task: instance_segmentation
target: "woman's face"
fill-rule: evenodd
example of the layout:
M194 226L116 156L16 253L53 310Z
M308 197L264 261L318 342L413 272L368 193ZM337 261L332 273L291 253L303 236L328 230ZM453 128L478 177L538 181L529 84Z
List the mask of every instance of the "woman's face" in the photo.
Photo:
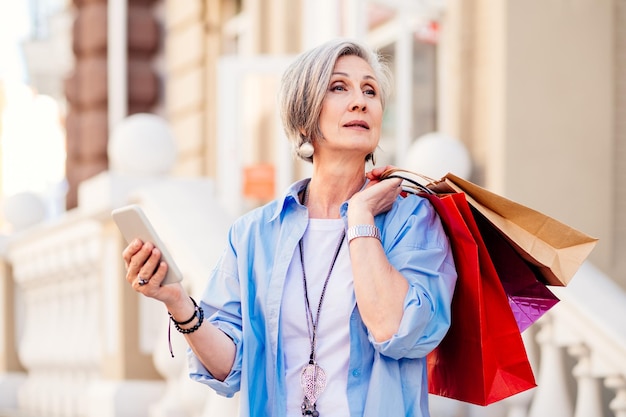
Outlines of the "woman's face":
M316 155L327 150L353 153L364 158L368 154L373 152L377 146L380 138L383 112L380 94L380 88L370 65L362 58L355 56L342 56L336 62L328 89L324 98L319 122L323 140L317 142Z

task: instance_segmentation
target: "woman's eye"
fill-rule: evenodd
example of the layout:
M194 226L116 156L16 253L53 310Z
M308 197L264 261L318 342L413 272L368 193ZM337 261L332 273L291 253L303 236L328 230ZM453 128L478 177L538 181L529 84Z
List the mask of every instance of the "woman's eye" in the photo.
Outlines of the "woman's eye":
M377 95L376 90L372 89L366 89L364 92L364 94L374 97Z
M331 91L345 91L345 87L342 85L335 85L331 87Z

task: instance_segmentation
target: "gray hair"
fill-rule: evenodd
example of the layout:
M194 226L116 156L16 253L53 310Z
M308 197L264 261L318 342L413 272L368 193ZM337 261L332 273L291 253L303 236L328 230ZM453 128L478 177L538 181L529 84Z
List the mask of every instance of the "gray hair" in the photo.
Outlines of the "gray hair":
M383 109L389 96L391 80L389 68L380 55L359 41L346 39L336 39L327 42L300 55L287 69L282 77L279 95L279 107L284 130L293 147L295 154L305 161L312 162L312 157L306 157L298 154L297 150L303 142L312 142L323 137L319 125L319 119L321 112L323 100L326 94L336 62L342 56L356 56L362 58L372 67L380 89L380 97ZM307 138L301 133L306 132ZM370 154L367 159L372 159Z

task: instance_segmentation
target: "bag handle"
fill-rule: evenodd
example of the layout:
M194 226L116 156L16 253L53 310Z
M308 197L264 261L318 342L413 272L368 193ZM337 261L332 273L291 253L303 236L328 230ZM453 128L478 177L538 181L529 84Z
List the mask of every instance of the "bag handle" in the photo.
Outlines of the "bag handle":
M392 168L385 171L381 174L380 179L399 178L411 184L402 184L402 190L409 193L417 194L421 191L430 194L437 194L429 188L429 185L434 185L437 181L427 176L403 169ZM421 183L414 178L413 177L421 178L428 181L430 183L425 185Z

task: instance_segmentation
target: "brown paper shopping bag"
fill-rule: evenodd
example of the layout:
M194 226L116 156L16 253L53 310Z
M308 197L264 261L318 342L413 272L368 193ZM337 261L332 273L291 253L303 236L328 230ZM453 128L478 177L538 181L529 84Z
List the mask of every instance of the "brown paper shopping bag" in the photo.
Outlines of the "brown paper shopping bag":
M566 286L597 243L598 239L585 234L544 214L498 195L453 174L448 172L440 181L428 186L440 192L447 186L454 192L465 192L468 202L498 228L523 258L536 267L541 275L549 285Z

